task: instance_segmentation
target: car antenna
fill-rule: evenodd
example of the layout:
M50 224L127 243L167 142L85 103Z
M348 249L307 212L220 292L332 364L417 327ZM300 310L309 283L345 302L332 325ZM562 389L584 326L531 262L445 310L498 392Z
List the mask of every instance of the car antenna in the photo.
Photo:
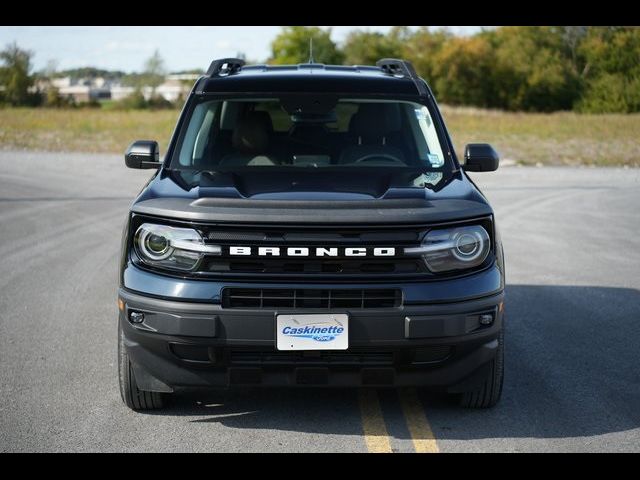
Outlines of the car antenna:
M309 59L308 64L314 64L315 62L313 56L313 39L314 38L310 37L309 42Z

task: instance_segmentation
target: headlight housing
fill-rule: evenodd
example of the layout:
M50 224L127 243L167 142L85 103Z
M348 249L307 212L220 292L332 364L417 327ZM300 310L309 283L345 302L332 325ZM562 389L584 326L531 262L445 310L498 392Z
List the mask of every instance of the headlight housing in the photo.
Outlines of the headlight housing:
M137 255L144 263L152 266L187 271L195 269L205 254L220 255L222 247L215 245L205 245L201 236L196 230L188 228L180 228L163 225L144 223L138 228L134 237L134 248Z
M440 229L435 229L428 232L420 247L405 248L405 254L421 254L429 270L436 273L472 268L481 265L487 257L491 249L490 237L486 229L479 225L474 225Z

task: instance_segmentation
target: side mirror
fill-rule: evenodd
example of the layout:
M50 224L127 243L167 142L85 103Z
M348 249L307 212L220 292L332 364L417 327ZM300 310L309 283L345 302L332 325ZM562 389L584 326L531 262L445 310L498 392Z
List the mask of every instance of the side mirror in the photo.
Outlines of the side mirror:
M125 163L127 167L137 169L158 169L161 165L159 158L159 147L157 141L139 140L131 144L125 152Z
M479 172L487 172L497 170L499 165L499 155L490 144L468 144L465 148L464 156L465 160L464 168L466 171Z

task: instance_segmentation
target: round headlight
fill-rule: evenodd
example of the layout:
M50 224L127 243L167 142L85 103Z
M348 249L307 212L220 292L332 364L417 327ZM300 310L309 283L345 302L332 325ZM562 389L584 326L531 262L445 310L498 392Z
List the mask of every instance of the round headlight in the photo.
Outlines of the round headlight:
M152 260L159 261L168 258L171 254L170 239L158 232L154 232L143 228L140 233L138 244L142 252L142 254Z
M134 239L134 248L140 260L150 266L186 271L195 269L205 254L210 253L214 247L205 245L201 236L195 229L173 227L165 225L146 223L140 226L136 232Z
M164 237L159 235L152 234L147 237L147 244L148 248L156 254L162 254L166 252L169 248L169 244L168 240Z
M433 272L441 272L473 268L482 264L488 256L491 249L490 237L486 229L480 225L473 225L469 226L457 227L443 229L435 229L428 232L420 247L405 248L405 254L421 254L429 270Z
M458 233L454 239L455 248L452 249L452 253L458 260L465 261L474 261L482 252L482 248L484 240L480 233L478 231L468 232L464 232Z

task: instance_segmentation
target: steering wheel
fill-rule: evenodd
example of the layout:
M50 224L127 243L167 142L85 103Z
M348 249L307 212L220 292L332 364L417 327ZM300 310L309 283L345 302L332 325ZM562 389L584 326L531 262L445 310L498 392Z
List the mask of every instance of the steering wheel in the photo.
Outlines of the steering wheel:
M374 153L372 154L368 154L358 159L353 163L359 163L368 162L368 161L381 159L385 160L389 160L393 163L399 164L406 165L402 160L390 154L378 153Z

